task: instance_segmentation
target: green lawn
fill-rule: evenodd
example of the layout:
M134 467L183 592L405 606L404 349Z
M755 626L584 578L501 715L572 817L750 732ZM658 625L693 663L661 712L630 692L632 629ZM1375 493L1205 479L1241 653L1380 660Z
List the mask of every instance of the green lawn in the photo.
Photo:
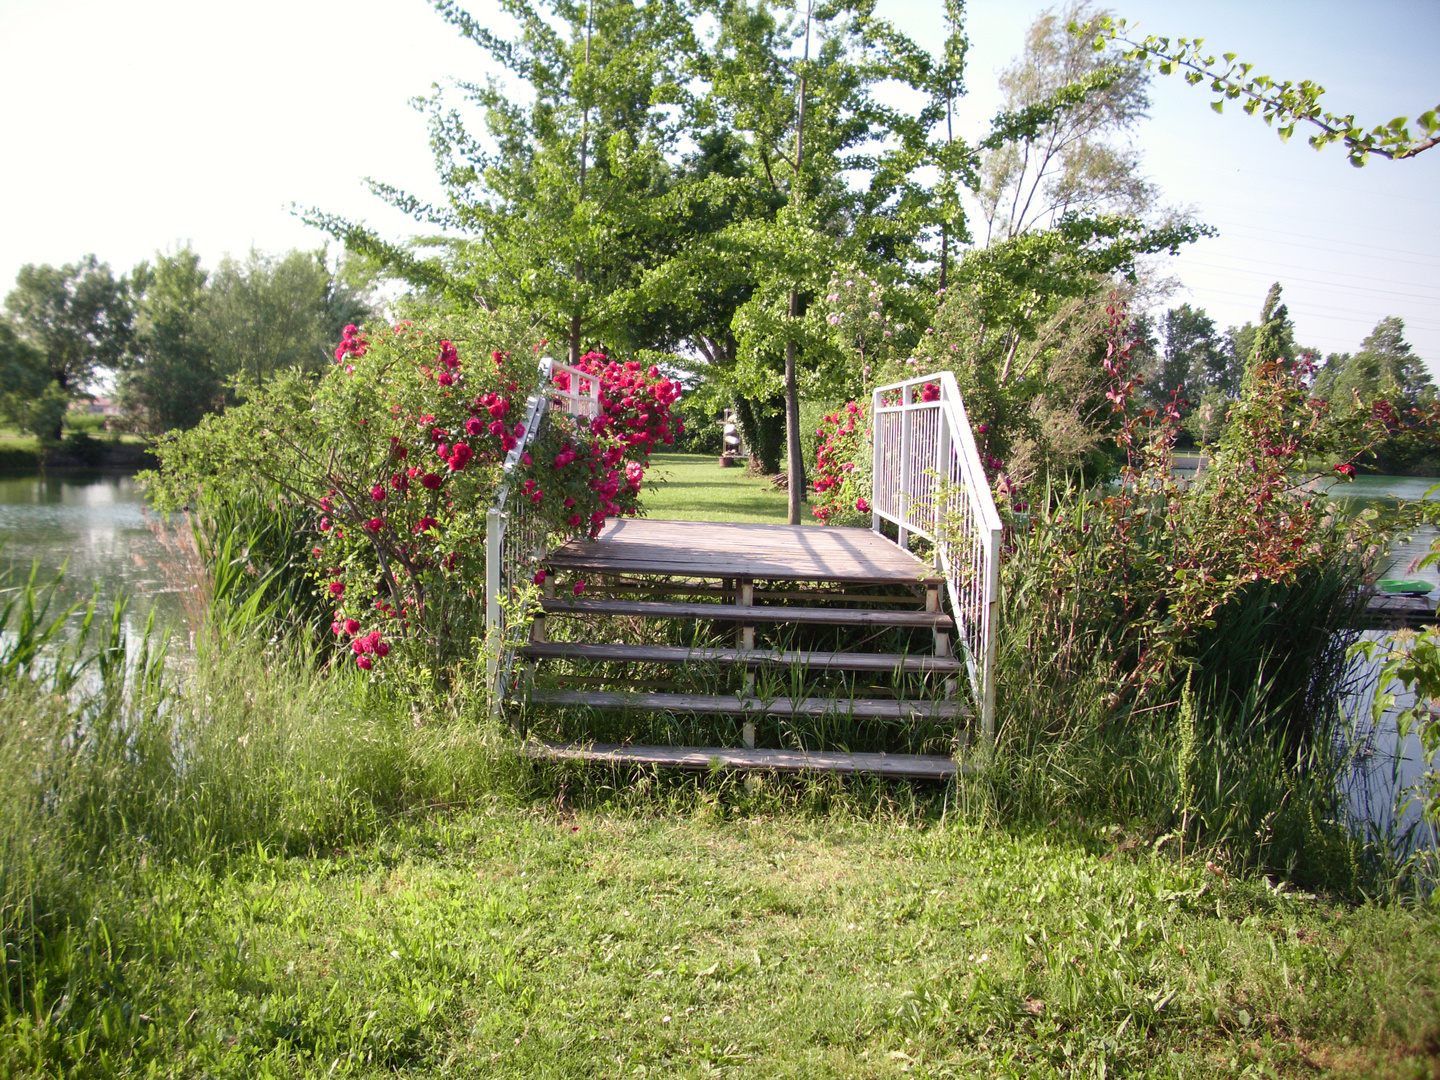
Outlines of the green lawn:
M1351 907L1227 876L1103 828L1016 833L940 820L895 807L870 813L824 807L824 782L810 807L776 799L777 788L732 785L664 807L617 775L632 794L612 810L572 813L561 797L529 807L438 811L366 847L309 858L241 857L216 876L202 869L138 873L132 903L90 935L109 955L107 1035L80 1042L63 1011L37 1028L14 1011L0 1044L0 1073L27 1074L35 1047L82 1063L76 1074L237 1077L424 1076L507 1077L1185 1077L1434 1076L1440 951L1435 918L1401 908ZM108 936L124 926L131 950L116 953Z
M648 517L657 519L749 522L785 524L787 518L787 492L775 488L767 479L750 475L743 467L720 468L716 457L691 454L654 454L646 480L659 482L654 489L647 488L642 495L641 506ZM804 510L805 524L816 524L807 504Z

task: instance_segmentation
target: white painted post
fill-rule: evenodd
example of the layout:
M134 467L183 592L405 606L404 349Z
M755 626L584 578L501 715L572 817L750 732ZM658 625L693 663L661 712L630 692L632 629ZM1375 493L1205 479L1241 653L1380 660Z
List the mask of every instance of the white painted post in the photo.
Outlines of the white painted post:
M881 451L882 439L880 421L881 394L877 388L871 394L870 426L872 442L872 486L870 499L872 512L872 531L880 533L882 520L878 510L879 504L876 487L882 482L881 461Z
M901 439L898 514L901 521L907 523L911 521L910 504L911 443L912 415L907 407L900 413L901 431ZM903 524L898 526L898 545L904 550L908 551L910 530ZM901 387L901 407L909 406L912 402L912 387L908 384Z
M985 651L983 677L982 724L982 736L986 747L993 745L995 733L995 714L997 646L997 628L999 613L999 570L1001 533L997 530L989 533L987 567L985 591L985 616L984 639Z
M486 552L485 571L485 618L488 685L492 694L498 698L498 679L503 628L500 596L502 585L502 563L505 516L497 507L491 507L486 514L485 548ZM498 709L498 699L494 705Z

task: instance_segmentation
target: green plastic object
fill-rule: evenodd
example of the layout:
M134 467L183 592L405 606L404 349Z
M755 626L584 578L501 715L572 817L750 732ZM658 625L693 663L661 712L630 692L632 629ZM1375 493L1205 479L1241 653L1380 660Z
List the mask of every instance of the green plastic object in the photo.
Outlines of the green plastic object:
M1431 592L1434 588L1434 584L1422 579L1383 579L1378 582L1378 587L1382 592L1398 594L1425 594Z

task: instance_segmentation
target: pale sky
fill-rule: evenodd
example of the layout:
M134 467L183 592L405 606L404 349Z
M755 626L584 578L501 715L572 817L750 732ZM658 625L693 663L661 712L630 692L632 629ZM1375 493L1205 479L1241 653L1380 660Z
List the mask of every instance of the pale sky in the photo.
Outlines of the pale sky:
M229 5L180 0L0 0L0 127L8 150L0 180L0 295L25 262L64 263L92 251L119 271L190 240L210 267L224 254L317 247L326 239L291 215L292 202L364 220L385 235L399 239L418 229L369 194L361 180L368 175L429 196L437 195L423 118L406 103L439 80L484 78L484 53L459 37L421 0L261 0ZM1168 263L1187 288L1171 298L1205 308L1222 328L1255 319L1270 281L1281 280L1300 342L1330 351L1352 351L1380 317L1402 316L1409 340L1440 376L1440 148L1399 164L1378 159L1357 171L1336 146L1317 154L1297 136L1285 145L1261 122L1234 109L1215 115L1209 93L1157 75L1151 117L1136 132L1146 169L1169 203L1188 205L1222 233ZM1432 47L1440 37L1440 0L1339 2L1135 0L1115 8L1142 32L1205 37L1216 52L1234 51L1275 77L1316 80L1327 88L1327 106L1371 125L1440 106L1440 71ZM971 46L960 134L980 138L998 107L997 71L1020 50L1024 30L1044 4L972 0L968 18ZM881 0L880 9L920 42L939 45L944 33L939 0ZM492 0L473 0L469 9L503 29Z

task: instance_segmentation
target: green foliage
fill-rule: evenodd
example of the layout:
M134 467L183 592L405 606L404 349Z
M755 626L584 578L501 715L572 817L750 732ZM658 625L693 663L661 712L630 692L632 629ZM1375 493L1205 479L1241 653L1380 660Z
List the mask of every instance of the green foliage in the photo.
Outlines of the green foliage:
M1145 115L1149 102L1144 65L1111 52L1098 51L1065 30L1067 25L1098 26L1098 16L1089 3L1078 0L1059 11L1045 10L1028 29L1023 54L1002 72L1000 83L1006 112L992 124L977 188L986 225L985 246L1056 225L1065 215L1108 213L1138 218L1152 210L1158 193L1140 174L1138 152L1115 141Z
M208 272L201 268L199 254L187 247L173 255L158 255L154 268L142 263L134 273L137 314L135 339L122 386L122 397L127 412L142 419L144 427L154 433L195 426L208 413L218 410L223 402L222 374L215 364L213 336L206 318Z
M133 318L127 278L115 279L109 267L90 255L78 262L60 267L26 264L17 275L15 288L6 296L5 305L12 327L4 333L12 341L0 356L0 362L25 369L17 384L7 383L5 412L49 442L58 442L67 404L85 392L99 368L118 367L129 345ZM17 349L14 338L24 342L25 349Z
M226 256L208 280L204 309L205 329L215 374L224 382L238 381L244 386L263 387L267 379L280 370L303 371L313 376L325 370L345 326L374 317L377 305L371 291L374 279L362 262L345 255L332 270L325 249L309 252L293 250L278 258L252 250L243 262ZM183 251L177 258L193 259Z
M1309 396L1298 365L1258 363L1233 411L1226 446L1197 478L1182 484L1172 473L1171 452L1179 418L1177 409L1132 411L1138 384L1130 369L1134 345L1117 311L1109 328L1110 398L1121 421L1116 436L1129 461L1117 488L1090 490L1081 483L1031 488L1007 530L1009 552L1003 566L996 768L1009 805L1049 816L1068 808L1146 820L1157 830L1194 826L1200 839L1244 866L1269 865L1320 880L1360 882L1370 856L1344 827L1337 781L1346 764L1338 742L1339 699L1349 674L1344 649L1364 579L1385 535L1372 510L1350 520L1300 488L1295 474L1308 456L1353 455L1384 432L1383 425L1356 425Z
M1167 310L1159 325L1162 344L1153 369L1146 373L1145 395L1150 404L1158 408L1176 399L1188 399L1193 406L1199 403L1203 395L1213 390L1239 392L1239 379L1231 380L1221 342L1213 321L1204 311L1183 303L1178 307ZM1189 416L1191 409L1182 409L1182 416Z
M1404 321L1392 316L1381 320L1362 342L1356 355L1344 354L1334 371L1327 362L1330 379L1317 379L1316 394L1342 407L1357 400L1367 406L1378 399L1387 401L1400 410L1411 408L1434 399L1435 393L1431 378L1423 360L1413 354L1411 347L1404 339Z
M594 534L608 516L634 511L649 448L670 440L669 408L680 389L635 361L606 365L598 354L584 356L601 390L601 415L591 420L553 411L523 457L504 465L536 417L526 413L525 393L540 395L526 324L498 316L419 327L404 323L365 338L349 326L335 363L317 385L294 370L278 376L264 392L187 432L171 432L157 446L163 469L144 478L153 497L165 511L186 505L201 492L225 505L232 522L239 508L259 504L281 515L288 530L304 530L313 546L313 589L333 618L333 634L353 647L358 666L398 679L436 674L471 656L483 637L485 519L505 484L515 489L507 511L528 515L542 535ZM295 541L281 538L271 565L284 570L285 611L314 610L315 602L300 603Z
M1277 80L1267 75L1251 75L1255 65L1238 61L1234 52L1217 57L1204 52L1204 38L1170 38L1151 34L1139 42L1127 37L1127 20L1103 16L1086 26L1071 22L1070 33L1091 40L1096 51L1105 50L1114 42L1130 47L1125 59L1157 67L1163 75L1181 73L1189 85L1207 84L1219 96L1210 106L1219 114L1227 101L1237 101L1248 115L1258 114L1287 142L1302 121L1319 129L1308 141L1317 150L1336 142L1342 143L1353 166L1364 166L1371 154L1398 161L1413 157L1440 142L1440 108L1428 110L1416 117L1417 135L1411 133L1408 118L1402 116L1367 130L1356 123L1354 114L1338 115L1325 110L1319 102L1326 89L1310 81Z
M506 8L522 26L519 40L504 40L449 0L435 0L438 13L497 64L526 83L534 99L524 105L501 82L458 82L456 89L483 113L483 123L472 127L439 89L425 102L446 204L432 207L387 184L372 183L376 194L422 221L464 239L436 241L443 254L429 257L385 241L364 227L312 209L306 218L424 290L460 305L521 310L538 324L539 336L567 343L570 364L578 361L587 344L604 341L639 349L657 344L644 331L645 309L627 301L626 293L664 250L666 154L675 147L680 128L670 109L687 103L678 69L689 49L690 23L672 0L650 0L640 5L612 0L584 5L516 0Z

